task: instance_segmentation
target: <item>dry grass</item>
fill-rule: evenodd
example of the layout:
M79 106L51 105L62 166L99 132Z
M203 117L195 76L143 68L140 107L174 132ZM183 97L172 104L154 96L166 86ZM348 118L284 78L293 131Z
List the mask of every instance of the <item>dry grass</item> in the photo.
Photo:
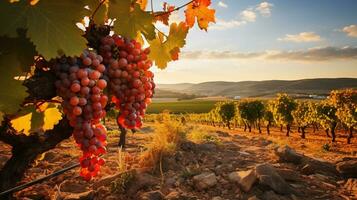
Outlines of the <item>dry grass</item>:
M216 144L220 144L220 140L217 134L210 132L207 130L201 127L197 128L198 127L194 127L187 135L187 139L188 139L196 143L204 143L211 142Z
M172 119L171 118L169 113L161 113L158 117L155 123L155 131L151 137L150 140L144 147L145 150L140 154L139 158L139 162L142 167L151 167L155 168L161 160L163 156L166 156L174 153L178 144L185 138L185 133L187 132L187 128L181 123Z

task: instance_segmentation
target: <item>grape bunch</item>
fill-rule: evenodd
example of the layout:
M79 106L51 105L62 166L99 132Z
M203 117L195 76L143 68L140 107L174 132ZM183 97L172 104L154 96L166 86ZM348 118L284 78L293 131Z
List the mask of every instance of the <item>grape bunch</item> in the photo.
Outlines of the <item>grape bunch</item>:
M52 66L58 79L55 83L57 89L57 93L63 100L62 106L70 125L74 128L73 135L76 142L84 153L80 159L81 169L81 175L85 180L89 180L98 173L100 166L104 164L104 160L98 157L106 152L106 130L104 126L100 124L100 119L106 115L104 108L108 101L108 97L103 92L107 85L107 81L103 79L103 73L106 69L102 63L103 59L102 56L98 55L94 52L84 51L80 57L73 58L63 57L55 60Z
M152 65L152 61L148 59L148 55L150 52L150 48L142 49L141 44L134 40L129 40L114 34L113 36L106 36L101 39L101 43L98 53L103 56L103 62L107 68L106 74L109 81L109 88L113 96L112 100L120 110L120 114L117 120L119 124L125 128L131 129L140 128L142 125L142 118L148 105L151 101L154 92L155 84L153 80L154 74L149 69Z

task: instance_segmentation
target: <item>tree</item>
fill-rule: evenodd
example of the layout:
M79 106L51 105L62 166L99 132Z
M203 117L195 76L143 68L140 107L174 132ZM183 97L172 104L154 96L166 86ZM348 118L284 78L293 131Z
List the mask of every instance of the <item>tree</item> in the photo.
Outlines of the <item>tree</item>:
M311 123L310 116L311 116L309 106L310 105L306 102L305 102L302 101L297 103L297 107L296 108L292 113L295 122L299 128L301 132L301 138L305 139L305 130L307 126Z
M260 122L264 115L264 105L262 102L262 101L257 100L253 100L251 101L243 101L239 103L238 108L241 117L245 122L248 127L250 133L251 132L251 128L254 124L255 125L258 127L259 133L261 133Z
M154 92L153 74L149 69L153 64L162 69L166 67L168 62L177 60L181 49L185 44L188 31L197 22L200 29L207 30L209 23L215 21L215 11L209 7L211 1L203 0L193 0L177 7L165 5L163 11L156 12L146 8L147 1L117 0L83 0L79 1L69 0L54 1L48 0L26 1L18 1L2 0L0 4L0 44L0 80L4 87L0 87L0 140L12 146L12 155L0 172L0 192L12 187L23 177L25 171L38 155L51 149L72 134L84 153L80 161L82 169L80 175L89 180L98 173L99 166L105 163L98 155L105 153L106 131L101 122L106 113L105 106L111 101L117 105L113 109L121 110L117 122L123 127L129 129L140 127L142 118ZM171 13L180 9L185 9L185 20L179 23L169 23L168 19ZM162 21L169 29L167 35L154 26L157 21ZM76 26L76 22L81 22L86 15L89 19L89 25L81 24L82 30ZM149 44L150 49L141 48L144 43ZM112 30L115 34L109 35Z
M317 104L316 108L317 116L318 116L320 125L325 129L327 136L330 130L332 138L332 142L336 142L335 141L336 136L335 131L338 121L338 119L336 115L336 111L337 109L328 101L323 101L318 104Z
M230 129L230 121L235 117L236 111L235 103L233 102L222 102L217 105L218 109L218 113L223 122L223 124L224 122L229 129Z
M272 102L267 102L269 103L266 103L264 107L265 107L264 112L264 117L263 117L265 125L266 125L267 133L269 136L270 132L270 128L271 126L274 122L274 118L272 110L272 104L273 106Z
M357 122L357 90L351 89L347 89L345 90L337 90L331 91L329 99L331 99L330 100L337 110L336 111L336 115L341 123L347 127L349 131L349 134L347 138L347 144L351 143L351 140L353 136L354 127L356 126Z
M281 126L285 125L286 127L286 136L289 136L289 134L291 130L291 126L293 122L294 118L293 119L292 113L296 108L297 105L294 99L290 97L286 94L278 94L276 99L274 100L273 107L273 112L276 123L281 125Z

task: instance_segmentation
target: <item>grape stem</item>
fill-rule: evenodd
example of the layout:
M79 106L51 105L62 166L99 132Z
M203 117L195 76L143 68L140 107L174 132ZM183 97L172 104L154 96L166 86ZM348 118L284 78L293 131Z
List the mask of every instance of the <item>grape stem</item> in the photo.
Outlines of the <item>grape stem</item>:
M106 0L104 0L100 1L100 2L96 8L93 12L90 18L91 20L92 21L95 15L99 9L104 3Z
M192 0L188 2L187 3L175 8L175 9L164 12L160 12L154 15L154 17L156 17L168 14L172 12L177 11L190 4L194 2L195 1L197 0Z

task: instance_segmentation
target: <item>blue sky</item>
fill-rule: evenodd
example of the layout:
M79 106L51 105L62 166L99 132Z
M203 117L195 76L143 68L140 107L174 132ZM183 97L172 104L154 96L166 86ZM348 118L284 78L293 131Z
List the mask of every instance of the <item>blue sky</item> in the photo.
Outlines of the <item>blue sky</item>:
M168 68L163 71L155 69L157 82L162 83L192 82L215 81L219 80L232 81L282 79L287 80L307 78L332 77L357 77L357 1L353 0L273 0L267 1L245 0L223 0L219 1L212 1L212 7L216 9L216 24L211 24L207 32L201 31L196 27L190 31L187 41L180 60L169 64ZM173 21L183 20L183 11L174 14L169 20ZM181 5L186 1L167 1L175 5ZM155 9L159 9L160 3L155 1Z

